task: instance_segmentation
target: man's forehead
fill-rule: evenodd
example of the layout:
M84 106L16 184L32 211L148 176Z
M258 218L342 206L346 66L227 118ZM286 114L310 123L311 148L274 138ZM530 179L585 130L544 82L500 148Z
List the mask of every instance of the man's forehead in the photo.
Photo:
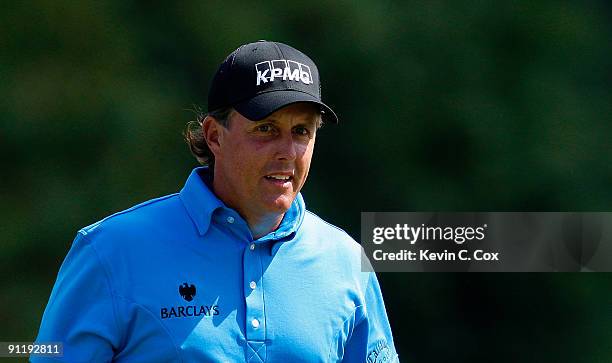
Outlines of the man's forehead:
M252 122L259 124L265 122L281 123L290 120L295 122L316 123L322 115L316 105L308 104L295 104L284 107L278 110L261 120Z
M289 117L276 117L273 115L271 115L266 118L262 120L256 121L251 121L255 124L267 123L280 124L285 123L289 121L293 121L295 123L306 123L311 124L309 123L315 124L318 119L318 115L314 113L311 114L297 115Z

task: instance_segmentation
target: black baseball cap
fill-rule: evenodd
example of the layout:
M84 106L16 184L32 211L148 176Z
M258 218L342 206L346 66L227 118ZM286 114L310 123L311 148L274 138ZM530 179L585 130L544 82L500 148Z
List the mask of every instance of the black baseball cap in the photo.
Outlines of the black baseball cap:
M254 121L262 120L280 108L298 102L307 102L314 103L320 106L323 120L335 123L339 122L337 116L332 109L321 101L321 88L318 69L313 61L303 53L292 47L282 43L261 40L257 42L242 45L228 56L219 67L212 81L208 96L208 112L228 107L232 107L245 117Z

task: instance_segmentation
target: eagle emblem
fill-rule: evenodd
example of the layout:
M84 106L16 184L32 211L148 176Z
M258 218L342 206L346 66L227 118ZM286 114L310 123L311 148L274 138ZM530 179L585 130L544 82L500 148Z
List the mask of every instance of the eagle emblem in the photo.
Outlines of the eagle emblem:
M195 285L191 284L189 284L185 282L181 285L179 285L179 294L188 302L193 300L193 298L196 294L196 289Z

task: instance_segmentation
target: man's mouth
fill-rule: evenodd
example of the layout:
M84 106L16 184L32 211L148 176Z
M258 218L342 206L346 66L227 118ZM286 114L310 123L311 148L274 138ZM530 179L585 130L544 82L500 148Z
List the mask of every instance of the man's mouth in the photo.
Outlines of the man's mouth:
M266 175L265 178L269 180L276 181L288 181L293 180L293 177L290 175L282 175L275 174L271 175Z
M272 174L270 175L265 176L265 179L272 184L277 186L280 187L287 188L290 186L294 176L290 175L276 174Z

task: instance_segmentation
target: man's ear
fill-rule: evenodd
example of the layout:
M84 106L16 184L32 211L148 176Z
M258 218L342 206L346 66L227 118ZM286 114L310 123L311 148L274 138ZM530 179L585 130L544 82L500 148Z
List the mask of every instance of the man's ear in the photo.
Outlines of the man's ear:
M211 151L216 157L220 149L222 143L224 126L219 123L214 117L210 116L206 116L202 124L202 129L203 135L206 141L208 146Z

